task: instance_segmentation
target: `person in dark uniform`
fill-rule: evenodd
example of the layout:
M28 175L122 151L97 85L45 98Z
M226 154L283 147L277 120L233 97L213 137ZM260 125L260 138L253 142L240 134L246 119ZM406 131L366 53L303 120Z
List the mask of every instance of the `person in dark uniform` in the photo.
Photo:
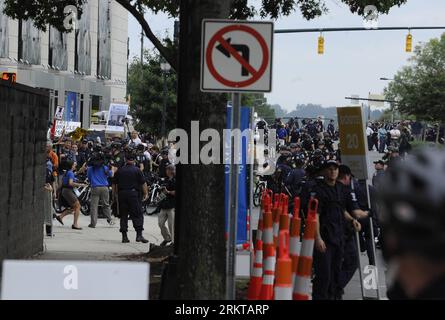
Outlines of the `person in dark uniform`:
M344 293L344 289L351 280L355 273L359 265L358 262L358 250L355 236L355 232L363 231L364 226L365 227L369 228L369 219L367 219L367 212L361 210L366 210L367 208L367 197L360 189L358 182L355 180L351 170L347 165L340 165L339 170L339 175L337 180L342 183L348 193L350 194L352 202L352 209L355 210L355 218L357 218L361 228L354 228L354 225L348 224L345 219L344 248L342 264L339 278L338 289L336 299L340 299Z
M111 144L112 154L112 159L111 163L112 167L116 168L117 169L123 167L125 163L125 154L121 149L122 145L120 144L122 143L114 142Z
M313 281L313 300L328 300L335 299L337 295L339 279L342 265L344 242L344 232L345 220L356 228L360 228L358 221L351 216L349 212L355 214L355 210L352 206L352 202L346 188L340 183L337 180L339 172L339 166L336 161L329 160L323 164L324 181L317 183L313 190L313 196L319 201L317 215L317 223L314 256L314 267L315 277Z
M137 242L148 243L148 241L142 236L144 220L142 209L142 202L147 200L148 196L148 188L141 170L135 166L136 154L132 149L127 150L126 159L126 164L122 167L118 169L114 176L113 183L113 198L118 200L120 220L120 231L122 234L122 243L128 243L129 241L127 234L128 230L128 217L130 216L137 234L136 240ZM143 198L141 200L141 194L143 194Z

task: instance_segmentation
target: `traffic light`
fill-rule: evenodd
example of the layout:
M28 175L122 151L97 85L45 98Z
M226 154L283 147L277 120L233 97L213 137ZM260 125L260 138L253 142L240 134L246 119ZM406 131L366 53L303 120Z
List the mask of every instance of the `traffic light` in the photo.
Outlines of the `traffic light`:
M406 38L406 52L412 52L412 35L410 34L408 34Z
M324 54L324 38L321 34L318 39L318 54L320 55Z
M16 83L16 73L12 73L4 72L2 74L2 80L8 81L12 83Z

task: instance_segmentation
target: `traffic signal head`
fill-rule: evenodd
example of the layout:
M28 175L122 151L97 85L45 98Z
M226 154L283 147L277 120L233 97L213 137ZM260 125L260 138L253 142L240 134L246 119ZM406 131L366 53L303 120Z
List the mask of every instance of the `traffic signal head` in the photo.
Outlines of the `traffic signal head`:
M324 54L324 37L322 36L321 35L318 39L318 54L320 55Z
M406 38L406 52L412 52L412 35L410 34L408 34Z
M12 73L4 72L2 74L2 80L8 81L12 83L16 83L16 73Z

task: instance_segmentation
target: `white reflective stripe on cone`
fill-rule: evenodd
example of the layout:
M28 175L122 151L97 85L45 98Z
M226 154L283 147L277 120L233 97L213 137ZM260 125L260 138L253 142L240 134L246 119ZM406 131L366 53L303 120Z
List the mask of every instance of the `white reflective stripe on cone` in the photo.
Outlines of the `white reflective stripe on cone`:
M273 244L274 242L273 234L273 230L271 228L264 230L264 238L263 245L269 244Z
M312 257L313 256L314 240L312 239L305 239L303 242L300 256L308 257Z
M310 279L305 277L302 277L297 275L296 278L294 293L297 293L303 295L308 295L309 297L310 283Z
M263 266L265 270L274 271L275 269L276 261L276 257L269 257L265 259L263 263Z
M262 236L263 234L262 230L257 230L257 240L262 240Z
M258 278L262 277L263 273L263 269L258 267L259 268L254 268L253 272L253 276Z
M269 275L265 274L264 276L263 274L263 285L266 285L273 286L274 282L274 275Z
M291 237L290 240L290 255L300 255L301 248L301 244L300 239L299 237Z
M292 290L291 286L287 287L277 287L277 285L274 289L274 294L275 292L274 299L277 300L292 300Z
M275 223L274 221L273 228L273 235L274 237L278 237L279 229L279 223Z

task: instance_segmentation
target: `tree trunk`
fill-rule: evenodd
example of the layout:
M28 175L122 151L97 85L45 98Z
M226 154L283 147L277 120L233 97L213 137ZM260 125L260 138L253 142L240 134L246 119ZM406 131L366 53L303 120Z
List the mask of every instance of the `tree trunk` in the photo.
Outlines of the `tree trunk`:
M177 264L177 298L182 299L202 300L209 299L224 299L225 295L226 250L225 239L225 209L224 192L225 188L224 165L188 165L178 165L177 178L177 197L175 253L178 257ZM182 0L180 14L180 35L178 95L178 128L184 129L189 134L189 158L193 151L190 147L190 140L197 137L191 137L191 121L199 121L200 132L208 128L216 129L220 134L222 142L222 132L226 124L226 112L227 100L225 94L209 94L200 92L201 46L201 35L202 19L207 18L228 18L230 10L231 0L222 0L218 1L210 0Z

